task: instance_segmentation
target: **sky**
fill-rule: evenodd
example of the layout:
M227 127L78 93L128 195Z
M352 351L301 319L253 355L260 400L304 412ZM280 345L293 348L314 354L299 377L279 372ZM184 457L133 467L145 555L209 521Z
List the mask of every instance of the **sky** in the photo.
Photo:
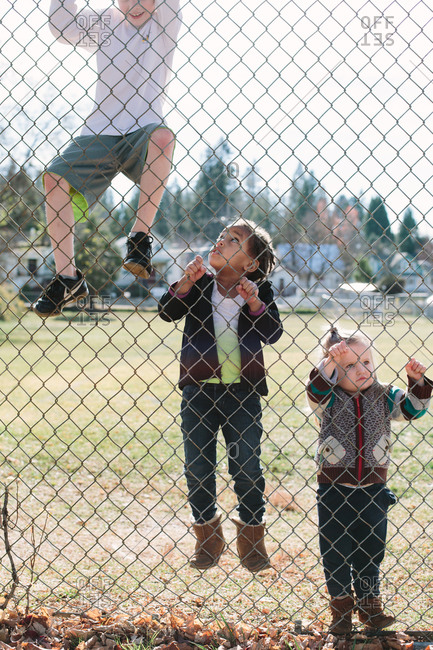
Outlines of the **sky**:
M194 182L207 144L213 147L223 137L233 152L229 172L242 184L251 165L274 192L276 202L288 191L299 163L317 178L332 201L342 195L359 196L367 207L373 193L383 196L391 222L400 217L410 206L424 233L433 229L433 185L431 160L433 153L432 78L433 60L433 11L426 2L408 1L404 7L396 2L350 0L305 1L265 0L189 0L182 5L184 22L174 63L175 73L168 90L168 122L178 136L172 180ZM79 130L89 109L95 77L92 58L67 46L55 43L47 27L48 0L3 0L0 7L1 28L0 83L1 116L10 122L7 140L2 139L1 168L11 154L19 164L31 159L43 167L67 141L73 131ZM130 184L119 178L114 187L121 195L130 189ZM99 8L104 2L89 0L90 7ZM23 128L24 114L33 126Z

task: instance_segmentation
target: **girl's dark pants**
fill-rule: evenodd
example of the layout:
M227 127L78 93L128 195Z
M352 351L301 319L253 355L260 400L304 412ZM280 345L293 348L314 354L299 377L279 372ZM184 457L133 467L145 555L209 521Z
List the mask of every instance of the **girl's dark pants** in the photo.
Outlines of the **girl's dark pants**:
M363 488L353 488L336 484L320 484L317 493L320 550L322 558L327 586L331 598L341 597L350 595L353 587L358 598L378 596L380 587L379 574L380 565L384 557L387 531L387 511L389 506L396 501L394 494L383 484L376 484Z
M264 491L265 484L260 463L260 444L262 433L260 396L237 385L207 384L202 386L190 385L183 388L181 411L181 423L184 443L185 461L185 472L188 489L188 497L196 523L203 523L213 518L217 512L216 501L217 434L220 426L225 440L228 460L228 470L234 481L234 489L238 499L238 515L243 522L249 525L259 525L262 521L265 510Z

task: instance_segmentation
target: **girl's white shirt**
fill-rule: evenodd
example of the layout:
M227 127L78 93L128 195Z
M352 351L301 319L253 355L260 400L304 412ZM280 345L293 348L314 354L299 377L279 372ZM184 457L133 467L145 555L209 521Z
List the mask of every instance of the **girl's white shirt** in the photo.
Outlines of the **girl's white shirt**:
M216 280L213 287L212 298L213 316L215 333L219 360L221 364L222 379L223 383L230 383L240 380L241 359L238 334L238 327L240 311L246 301L239 295L234 298L224 297L218 289Z

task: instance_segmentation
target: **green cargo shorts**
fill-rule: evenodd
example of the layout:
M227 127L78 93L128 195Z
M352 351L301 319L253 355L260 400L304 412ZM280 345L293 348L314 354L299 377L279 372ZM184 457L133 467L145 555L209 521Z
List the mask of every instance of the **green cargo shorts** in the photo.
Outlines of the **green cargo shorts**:
M46 171L59 176L67 181L71 187L70 192L75 220L79 221L87 218L89 213L96 205L98 199L105 190L110 186L113 179L118 173L122 173L135 183L139 183L145 163L150 136L157 128L168 128L162 123L152 123L133 132L123 135L90 135L78 136L65 148L63 152L49 164Z

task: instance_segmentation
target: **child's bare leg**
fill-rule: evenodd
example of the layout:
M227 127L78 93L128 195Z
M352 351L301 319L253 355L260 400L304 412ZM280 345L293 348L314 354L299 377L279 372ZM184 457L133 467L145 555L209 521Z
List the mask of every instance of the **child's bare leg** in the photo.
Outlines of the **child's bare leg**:
M175 140L173 133L169 129L163 128L159 128L152 133L150 137L145 167L141 178L140 187L140 199L135 222L131 230L132 233L141 232L148 233L152 225L170 173Z
M152 272L151 261L151 245L152 239L149 235L171 168L171 164L175 141L173 133L165 128L160 128L151 133L145 166L141 177L139 206L137 212L136 219L127 242L127 255L123 263L123 267L134 275L145 279L149 277Z
M89 293L87 285L81 272L75 267L74 250L74 218L71 200L69 193L70 187L66 180L56 175L47 172L44 179L46 194L46 210L48 230L52 245L54 255L57 274L46 287L36 302L32 305L33 311L42 318L46 318L60 314L65 306L76 302L80 299L85 299Z
M69 193L70 187L69 183L64 179L54 174L46 173L44 180L46 195L46 212L48 231L51 240L57 273L69 277L74 277L78 274L76 272L74 250L74 226L75 222L73 212L71 200Z

